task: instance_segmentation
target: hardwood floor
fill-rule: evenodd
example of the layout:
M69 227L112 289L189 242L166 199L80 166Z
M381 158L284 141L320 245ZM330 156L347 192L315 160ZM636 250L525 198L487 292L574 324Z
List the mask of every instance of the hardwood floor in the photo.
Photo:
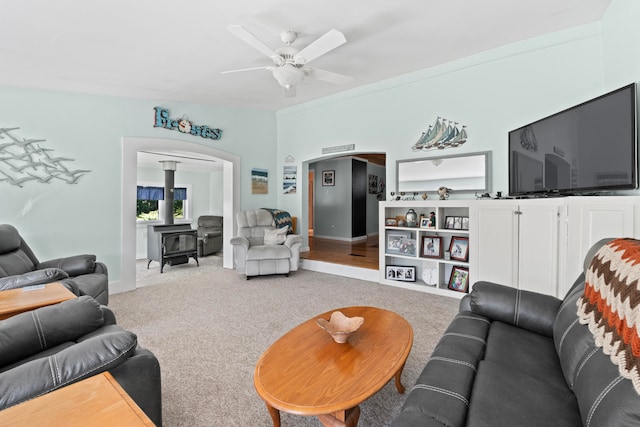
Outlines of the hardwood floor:
M378 270L379 249L377 237L367 241L355 242L346 242L329 239L325 239L313 237L309 237L309 243L310 251L300 253L301 258L356 267Z

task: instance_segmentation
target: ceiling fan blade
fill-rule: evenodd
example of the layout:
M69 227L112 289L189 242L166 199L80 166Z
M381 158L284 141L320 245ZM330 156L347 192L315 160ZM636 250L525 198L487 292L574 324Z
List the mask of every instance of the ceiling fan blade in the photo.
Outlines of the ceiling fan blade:
M294 56L294 60L296 64L305 64L310 62L320 56L338 47L346 42L345 36L339 31L332 29L303 49Z
M323 81L334 84L345 84L353 82L355 80L351 77L336 73L313 67L305 67L305 69L309 71L310 76Z
M265 69L268 70L274 67L270 66L262 66L260 67L255 67L242 69L230 70L225 71L221 71L221 74L226 74L231 73L248 71Z
M279 57L277 53L266 45L250 32L240 25L229 25L227 28L230 32L265 55L270 58Z

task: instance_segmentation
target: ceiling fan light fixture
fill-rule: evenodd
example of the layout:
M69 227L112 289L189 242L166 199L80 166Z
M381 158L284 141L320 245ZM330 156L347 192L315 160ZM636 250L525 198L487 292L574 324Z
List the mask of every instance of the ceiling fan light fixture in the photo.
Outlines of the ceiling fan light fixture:
M286 64L282 66L274 69L272 72L274 77L283 88L289 89L292 87L294 87L304 79L305 75L304 71L290 64Z

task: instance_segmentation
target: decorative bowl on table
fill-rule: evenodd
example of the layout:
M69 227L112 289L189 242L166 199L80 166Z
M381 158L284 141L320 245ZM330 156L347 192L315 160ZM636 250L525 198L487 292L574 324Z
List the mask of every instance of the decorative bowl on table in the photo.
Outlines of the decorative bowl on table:
M317 324L331 335L336 343L345 343L351 334L357 330L364 322L364 317L347 317L341 311L336 311L331 314L330 321L322 318L315 319Z

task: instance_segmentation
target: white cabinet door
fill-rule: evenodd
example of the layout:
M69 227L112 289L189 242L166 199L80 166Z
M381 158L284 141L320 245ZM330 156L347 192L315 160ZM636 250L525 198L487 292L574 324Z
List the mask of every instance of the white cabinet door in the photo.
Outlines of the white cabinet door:
M470 254L471 269L474 275L470 278L472 283L482 280L494 282L510 286L517 287L518 234L517 212L518 206L517 202L503 201L479 201L473 208L475 212L472 216L474 224L471 228L470 241L472 250Z
M474 224L470 237L473 250L471 261L473 273L472 282L481 280L490 281L522 289L553 295L557 295L558 271L558 204L522 203L518 201L482 201L474 206Z
M519 255L518 264L518 289L537 292L550 295L557 296L558 290L558 205L527 205L523 204L519 208L519 234L518 251Z
M569 200L569 220L567 254L567 268L564 277L561 281L560 295L564 294L573 282L584 269L584 257L592 245L603 238L616 237L631 237L638 238L638 222L636 206L640 204L640 198L633 196L603 196L601 197L577 197Z

